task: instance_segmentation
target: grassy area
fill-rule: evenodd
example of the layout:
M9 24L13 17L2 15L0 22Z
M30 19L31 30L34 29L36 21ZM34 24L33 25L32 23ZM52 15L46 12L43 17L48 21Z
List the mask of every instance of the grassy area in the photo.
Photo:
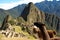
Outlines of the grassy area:
M57 36L60 37L60 33L57 33Z
M22 32L21 28L22 27L13 25L13 28L15 28L15 32L19 32L18 33Z
M21 30L23 29L19 26L12 25L14 26L11 27L15 28L15 32L24 34L25 35L27 36L25 37L17 37L9 38L5 38L3 39L10 40L35 40L35 39L32 35L28 34L29 33L25 31L25 32Z
M27 33L29 32L23 31L22 32L22 28L19 26L12 25L14 26L11 27L15 28L15 32L24 34L25 35L27 36L23 37L12 37L8 38L4 36L2 35L4 34L0 34L0 40L37 40L31 35Z
M3 37L6 37L2 34L0 34L0 40L2 40Z
M5 37L0 40L30 40L32 39L28 39L24 37L22 38L21 36L19 39L19 37L7 38ZM35 38L35 40L36 40L36 39Z

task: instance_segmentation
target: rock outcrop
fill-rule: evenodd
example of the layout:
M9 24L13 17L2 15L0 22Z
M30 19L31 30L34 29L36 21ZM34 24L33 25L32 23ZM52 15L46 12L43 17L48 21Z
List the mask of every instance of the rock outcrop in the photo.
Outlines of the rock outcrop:
M31 2L24 8L24 9L21 14L20 17L21 17L26 21L31 24L31 23L38 22L36 21L44 23L45 18L43 17L45 17L44 13L40 10Z
M8 14L4 19L2 23L2 25L0 29L3 30L5 30L7 27L8 25L9 27L8 23L10 19L10 16Z

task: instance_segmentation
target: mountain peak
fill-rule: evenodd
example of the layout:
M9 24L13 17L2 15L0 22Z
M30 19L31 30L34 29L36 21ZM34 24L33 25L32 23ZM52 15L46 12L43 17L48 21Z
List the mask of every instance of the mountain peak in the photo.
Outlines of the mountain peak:
M30 6L34 4L31 2L27 5L31 5Z
M29 4L33 4L31 1Z
M30 8L34 6L35 6L32 2L28 3L27 7L28 6Z
M24 20L30 22L28 23L33 23L38 21L41 22L41 16L43 16L44 15L42 11L40 11L31 1L24 9L21 14L21 16ZM43 17L42 19L44 19Z
M33 3L31 1L27 6L26 5L24 9L21 14L21 15L26 22L27 20L27 15L29 14L32 7L35 8Z

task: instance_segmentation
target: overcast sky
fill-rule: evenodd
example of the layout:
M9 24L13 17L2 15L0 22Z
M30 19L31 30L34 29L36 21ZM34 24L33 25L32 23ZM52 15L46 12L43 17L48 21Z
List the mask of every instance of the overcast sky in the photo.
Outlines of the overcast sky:
M31 2L35 3L45 1L43 0L0 0L0 8L5 9L5 10L10 9L18 5L22 4L26 4L30 2ZM50 1L52 0L48 0Z

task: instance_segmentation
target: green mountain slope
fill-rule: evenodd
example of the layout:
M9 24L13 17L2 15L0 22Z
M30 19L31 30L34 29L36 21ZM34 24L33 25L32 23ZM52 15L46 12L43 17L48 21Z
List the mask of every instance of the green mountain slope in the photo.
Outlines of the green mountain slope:
M38 21L44 23L45 18L44 17L44 13L37 8L33 3L29 3L24 9L21 14L20 17L21 17L26 21L29 23L33 23Z
M0 26L1 24L2 23L4 18L5 18L6 14L8 14L7 11L6 11L2 9L0 9Z

